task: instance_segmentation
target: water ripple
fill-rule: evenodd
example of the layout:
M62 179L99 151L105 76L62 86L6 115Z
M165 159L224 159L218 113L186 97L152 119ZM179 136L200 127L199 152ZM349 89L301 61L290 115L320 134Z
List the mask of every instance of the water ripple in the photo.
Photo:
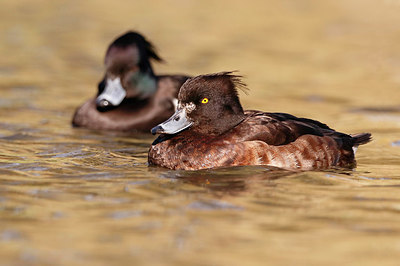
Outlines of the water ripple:
M234 205L230 203L221 201L213 200L211 201L196 201L191 203L187 206L189 209L206 210L240 210L238 211L244 210L244 208L239 206Z

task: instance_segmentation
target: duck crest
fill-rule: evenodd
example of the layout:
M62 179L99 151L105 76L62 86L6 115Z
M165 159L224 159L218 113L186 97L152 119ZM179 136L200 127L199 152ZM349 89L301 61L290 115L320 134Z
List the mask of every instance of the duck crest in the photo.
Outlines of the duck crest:
M141 72L147 72L154 76L154 73L149 58L159 62L163 62L163 60L157 53L155 48L152 43L140 34L136 32L128 31L128 32L119 37L112 42L108 48L106 54L106 58L110 51L113 47L125 49L132 45L136 45L138 52L138 64Z
M234 98L236 102L240 103L238 95L238 88L247 94L248 90L247 86L242 80L242 76L234 74L234 71L228 71L226 72L222 72L211 74L202 75L188 79L182 86L179 92L178 98L182 100L183 102L196 101L199 96L206 91L213 94L218 93Z

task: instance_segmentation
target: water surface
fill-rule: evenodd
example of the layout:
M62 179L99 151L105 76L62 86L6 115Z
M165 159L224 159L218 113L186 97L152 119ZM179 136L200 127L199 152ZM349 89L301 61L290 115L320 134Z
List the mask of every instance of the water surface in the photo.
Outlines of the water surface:
M400 5L398 1L280 1L187 1L128 3L124 1L5 1L1 2L0 129L0 264L5 265L264 265L397 265L400 258L400 57L398 52L400 17ZM138 29L154 42L167 64L156 66L156 72L197 74L238 69L250 88L250 95L240 94L245 108L284 112L321 120L334 128L349 133L372 132L374 140L357 151L358 167L353 170L333 170L318 172L293 172L257 166L197 171L172 171L147 165L147 151L154 137L148 134L120 134L71 128L70 123L74 109L86 99L94 95L96 84L102 77L103 53L111 39L129 29Z

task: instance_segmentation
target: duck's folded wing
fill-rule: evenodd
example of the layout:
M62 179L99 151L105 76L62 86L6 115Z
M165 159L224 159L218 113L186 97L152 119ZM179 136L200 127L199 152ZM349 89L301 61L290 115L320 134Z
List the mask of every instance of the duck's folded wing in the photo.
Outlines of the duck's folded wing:
M320 122L311 119L299 118L289 114L281 113L269 113L257 111L246 111L247 118L243 121L242 125L238 130L243 132L243 140L259 140L271 145L284 145L292 142L301 136L305 135L326 136L333 136L337 134L344 135L346 134L337 132L326 125Z

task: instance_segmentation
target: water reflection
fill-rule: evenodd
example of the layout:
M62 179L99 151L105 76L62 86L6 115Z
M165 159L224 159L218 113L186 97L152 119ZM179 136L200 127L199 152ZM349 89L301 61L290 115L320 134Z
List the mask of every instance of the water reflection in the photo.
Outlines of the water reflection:
M365 107L355 108L351 110L352 112L369 113L400 113L400 106L377 106L373 107Z
M294 172L271 167L255 166L241 166L235 167L194 171L186 171L182 170L174 171L162 171L151 166L151 170L156 173L160 171L159 176L163 178L172 178L182 182L202 187L214 192L220 192L234 195L243 192L248 192L256 187L258 188L264 186L273 186L272 180L289 176L294 174Z

